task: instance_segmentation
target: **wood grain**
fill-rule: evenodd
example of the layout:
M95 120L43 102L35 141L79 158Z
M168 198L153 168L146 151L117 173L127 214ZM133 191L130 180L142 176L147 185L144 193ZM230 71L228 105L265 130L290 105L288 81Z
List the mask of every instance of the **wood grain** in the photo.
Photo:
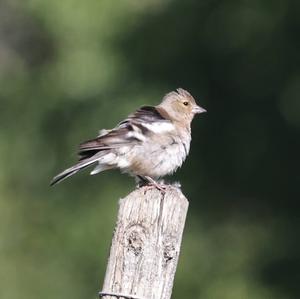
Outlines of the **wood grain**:
M118 218L112 242L105 278L102 297L106 299L114 299L117 297L122 298L158 299L167 299L171 297L173 282L179 255L182 236L188 207L188 202L178 187L168 186L165 193L163 193L154 187L145 186L134 191L125 198L120 200L119 207ZM104 294L120 294L114 296Z

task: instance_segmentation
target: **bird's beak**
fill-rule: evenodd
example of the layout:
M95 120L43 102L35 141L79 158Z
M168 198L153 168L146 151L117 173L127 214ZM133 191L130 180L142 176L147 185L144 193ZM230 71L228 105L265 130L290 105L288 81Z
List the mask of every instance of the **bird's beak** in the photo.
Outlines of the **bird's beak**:
M193 113L198 114L202 113L207 112L206 109L203 108L197 105L193 107L192 110Z

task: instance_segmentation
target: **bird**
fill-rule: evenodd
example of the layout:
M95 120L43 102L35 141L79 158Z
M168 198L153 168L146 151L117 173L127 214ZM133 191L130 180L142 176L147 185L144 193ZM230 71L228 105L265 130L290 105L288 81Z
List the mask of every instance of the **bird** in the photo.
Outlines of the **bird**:
M106 170L113 169L119 169L122 173L126 173L136 178L140 185L151 185L156 187L160 190L164 190L164 186L157 181L167 175L174 173L182 164L188 155L190 149L191 137L191 124L195 115L206 112L206 110L198 105L192 95L186 89L179 88L166 94L159 105L155 106L142 106L112 129L102 129L96 138L85 141L79 145L79 162L55 176L49 185L54 185L77 173L77 172L91 166L95 167L89 174L94 175Z

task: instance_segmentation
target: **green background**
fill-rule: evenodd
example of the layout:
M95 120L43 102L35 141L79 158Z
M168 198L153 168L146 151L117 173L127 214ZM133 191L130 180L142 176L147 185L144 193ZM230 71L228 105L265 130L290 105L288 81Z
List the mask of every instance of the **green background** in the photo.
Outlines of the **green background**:
M127 195L135 186L134 180L113 170L91 178L86 171L53 188L49 188L49 180L56 174L76 161L77 143L96 136L99 129L112 127L140 105L159 103L165 93L178 87L186 88L208 112L196 118L192 124L193 138L190 155L183 166L169 181L180 181L190 206L172 298L227 299L281 299L300 298L299 188L300 112L300 38L299 1L285 0L208 0L204 1L148 0L48 0L1 0L0 6L0 295L2 299L95 298L102 285L109 248L116 217L118 199Z

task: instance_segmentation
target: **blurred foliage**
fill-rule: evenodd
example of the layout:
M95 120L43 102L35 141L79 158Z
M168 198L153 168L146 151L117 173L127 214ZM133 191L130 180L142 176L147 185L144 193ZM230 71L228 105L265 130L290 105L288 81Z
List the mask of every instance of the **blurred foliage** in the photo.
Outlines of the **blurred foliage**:
M98 129L111 127L141 104L157 104L164 93L179 87L187 88L209 112L194 121L191 154L181 170L170 181L179 180L191 204L172 298L238 299L245 298L267 299L300 298L299 218L300 86L299 1L287 0L200 1L192 0L125 0L121 1L97 0L80 1L2 0L0 4L0 150L1 158L0 191L0 298L95 298L102 285L108 251L117 211L117 199L124 196L134 188L133 180L114 171L91 177L82 173L52 189L48 185L52 176L75 161L77 143L96 135Z

